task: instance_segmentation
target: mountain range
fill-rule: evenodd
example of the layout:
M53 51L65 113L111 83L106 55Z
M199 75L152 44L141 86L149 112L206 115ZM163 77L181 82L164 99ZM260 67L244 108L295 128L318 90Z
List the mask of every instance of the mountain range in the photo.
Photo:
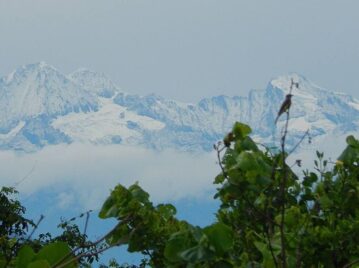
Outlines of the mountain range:
M157 150L168 148L184 151L210 151L214 143L222 139L236 121L247 123L252 127L254 138L266 143L273 143L283 124L283 118L279 120L278 125L274 124L275 117L285 96L289 91L291 79L299 83L299 88L293 90L290 126L290 135L289 144L295 144L308 129L312 139L342 135L348 133L359 133L359 101L352 96L323 89L304 77L294 73L277 77L271 80L265 89L250 90L247 96L217 96L203 99L196 103L185 103L169 99L153 94L142 96L125 92L112 82L106 75L81 68L67 76L52 66L42 62L22 66L0 79L0 149L33 152L49 145L60 144L69 144L75 142L97 144L121 144L146 147Z

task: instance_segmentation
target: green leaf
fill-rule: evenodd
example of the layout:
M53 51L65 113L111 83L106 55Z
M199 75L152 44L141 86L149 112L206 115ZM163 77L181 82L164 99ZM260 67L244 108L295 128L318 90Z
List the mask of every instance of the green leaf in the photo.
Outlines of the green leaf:
M133 198L139 201L144 204L149 203L149 194L145 191L136 183L135 184L129 187L128 189L132 195Z
M103 219L111 217L116 217L118 213L118 210L116 205L114 201L115 201L113 197L111 196L107 198L102 207L99 213L99 217Z
M297 225L301 218L300 219L301 213L300 215L300 210L298 207L294 206L293 206L288 209L287 209L285 217L285 223L289 228L294 227Z
M267 245L267 244L257 241L255 241L254 244L259 251L261 252L263 259L263 267L270 268L275 267L275 264L273 260L272 255Z
M31 263L26 267L28 268L51 268L51 266L48 261L44 260L38 260L36 261L35 261Z
M172 236L166 244L164 252L164 256L171 262L175 262L182 261L181 253L193 245L191 245L191 241L188 230L187 232L179 232L172 235Z
M16 267L20 268L25 267L35 258L35 254L33 250L30 246L26 245L20 249L20 250L17 257Z
M203 236L203 232L201 228L197 226L193 227L194 226L190 226L191 235L192 235L196 242L200 242L200 240L201 240Z
M333 201L326 195L325 195L319 198L319 200L320 204L323 209L327 209L331 207L333 203Z
M256 160L251 152L245 151L244 151L240 153L236 160L237 162L236 168L237 167L244 171L252 170L256 170L258 167Z
M158 204L156 208L157 210L163 218L168 219L175 216L177 212L176 208L173 205L169 204Z
M117 217L121 216L122 209L127 206L127 204L131 201L132 197L131 193L123 186L119 184L115 188L111 193L111 194L107 199L103 205L99 213L99 217L105 219L103 218Z
M216 252L218 255L222 255L233 248L234 242L232 229L228 226L222 223L217 223L205 228L203 231L207 236L210 243L214 247Z
M256 144L251 138L252 137L246 136L240 143L241 150L248 150L256 152L259 151L259 150Z
M224 175L222 173L218 175L217 175L214 180L214 184L218 184L223 183L223 182L225 179Z
M318 178L316 174L312 172L311 171L309 175L304 177L303 182L302 181L303 186L309 187L313 186L311 185L318 180Z
M346 140L347 144L354 147L358 147L359 143L359 141L355 139L353 135L351 135L347 137Z
M201 261L207 261L212 259L213 258L213 254L204 247L200 245L197 245L197 246L190 248L182 252L180 255L182 259L191 263L195 263Z
M352 136L348 136L346 140L348 145L346 148L339 157L338 160L342 162L346 165L349 166L353 164L355 162L359 160L359 141L357 140Z
M241 140L252 132L251 128L247 125L239 122L236 122L233 127L232 133L233 132L235 136L235 137Z
M118 244L121 239L121 244L125 244L128 243L130 237L129 236L129 235L131 232L130 228L125 224L119 223L117 226L106 239L107 243L108 243L111 245Z
M342 162L347 165L350 165L358 159L358 154L359 154L357 149L350 146L347 146L347 147L342 153L339 157L338 160Z
M70 248L69 247L66 242L56 242L47 245L40 250L35 259L38 260L46 260L50 265L54 265L55 264L64 257L70 254L71 258L72 257ZM66 268L75 267L76 267L75 264L70 264L65 266Z

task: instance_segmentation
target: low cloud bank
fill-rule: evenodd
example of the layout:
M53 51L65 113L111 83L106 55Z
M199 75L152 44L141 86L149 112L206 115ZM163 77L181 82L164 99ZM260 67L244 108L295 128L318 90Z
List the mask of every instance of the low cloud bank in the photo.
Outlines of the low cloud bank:
M8 151L0 151L0 160L3 164L0 170L0 185L15 186L25 196L31 196L41 191L48 189L56 193L57 206L64 209L76 203L81 205L85 208L95 209L99 207L118 182L127 186L137 181L151 195L151 199L157 202L166 202L189 198L210 199L215 188L212 182L219 169L216 163L215 153L186 153L169 150L158 152L145 149L118 145L101 146L78 144L50 146L38 152L29 154L18 154Z
M141 187L150 193L153 202L171 202L186 199L198 199L203 201L212 199L214 190L213 179L220 171L217 162L215 152L209 153L187 153L170 150L159 152L141 148L118 145L101 146L80 144L49 146L38 152L29 154L19 154L9 151L0 151L0 160L2 164L0 170L0 186L16 186L24 198L30 198L45 192L53 195L57 208L66 209L75 205L83 209L95 209L99 208L112 189L119 183L128 186L138 181ZM325 152L325 158L331 158L334 162L345 147L345 139L347 135L342 134L335 137L318 138L311 144L304 142L293 155L289 157L288 164L292 166L297 174L302 178L302 170L307 168L312 170L315 157L315 150ZM302 168L294 165L296 159L302 159Z

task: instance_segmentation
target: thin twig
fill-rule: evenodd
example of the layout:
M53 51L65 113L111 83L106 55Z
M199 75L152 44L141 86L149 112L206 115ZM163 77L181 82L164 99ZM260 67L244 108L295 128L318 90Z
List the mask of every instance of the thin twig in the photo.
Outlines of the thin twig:
M287 179L288 173L287 174L286 159L285 144L288 131L289 117L289 109L286 113L287 117L286 118L286 123L284 127L283 135L281 139L281 143L282 165L282 169L283 175L280 187L281 203L281 212L280 231L281 245L281 249L282 267L285 268L287 267L286 256L286 251L285 246L286 246L284 229L285 213L286 188Z
M14 183L13 187L17 188L15 187L17 187L29 177L33 172L36 166L37 162L38 161L36 161L30 171L22 178L21 179Z
M273 154L271 148L266 145L262 143L258 143L260 142L256 143L257 144L261 146L268 152L269 152L270 156L273 157ZM273 150L273 147L272 148Z
M86 214L86 219L84 229L83 234L86 235L88 225L90 214L91 211L87 211Z
M32 231L26 240L26 241L30 241L30 240L32 236L35 232L40 224L44 218L44 215L41 214L39 219L37 223L35 225Z
M289 152L287 155L288 156L292 154L299 146L303 141L306 136L309 135L309 129L308 129L297 143Z
M116 243L112 245L110 245L95 252L90 252L88 251L78 255L68 261L61 264L61 262L56 263L52 268L61 268L65 267L73 262L77 261L82 258L85 257L90 257L101 253L109 249L122 244L129 238L127 237L125 237L121 239ZM135 228L130 232L129 236L131 236L134 232L137 229ZM114 230L117 226L113 229ZM110 234L112 232L111 230Z
M83 244L75 248L70 252L62 258L57 262L55 263L53 267L57 267L57 265L59 265L64 262L64 261L70 257L75 254L75 252L82 248L86 247L84 246ZM94 242L91 243L85 246L88 247L92 247L97 245L107 238L118 226L117 224L114 228L99 239Z
M88 251L78 255L73 258L62 264L61 265L61 261L59 264L55 264L52 268L60 268L65 267L73 262L77 261L82 258L85 257L90 257L101 253L113 247L117 246L121 244L120 241L118 243L111 245L107 247L101 249L95 252L88 253L90 252Z
M216 146L214 146L215 150L216 150L217 154L218 163L221 169L223 176L227 179L228 177L226 172L222 163L221 152L226 148L225 146L221 148L219 148L219 144Z

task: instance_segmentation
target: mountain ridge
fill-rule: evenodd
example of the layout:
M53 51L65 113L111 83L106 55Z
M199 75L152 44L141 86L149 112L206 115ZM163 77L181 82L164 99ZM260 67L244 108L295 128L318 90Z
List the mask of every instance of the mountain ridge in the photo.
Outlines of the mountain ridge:
M44 62L21 66L9 75L0 79L0 104L5 112L0 117L0 149L25 151L29 152L38 150L47 145L77 142L87 142L97 144L121 144L142 146L158 150L169 148L187 151L210 151L214 143L219 140L228 132L235 121L240 121L249 124L253 129L253 135L262 142L271 143L282 123L281 119L277 128L274 124L274 119L281 103L288 92L291 79L299 83L299 88L293 91L293 102L290 121L292 138L289 143L295 144L295 139L309 129L313 138L325 135L332 135L341 130L357 133L359 128L359 101L351 96L321 88L303 76L293 73L276 77L269 82L266 88L261 90L255 89L250 90L247 96L229 96L221 95L202 99L196 103L186 103L172 100L153 94L143 96L126 93L116 85L103 73L98 73L85 69L80 69L68 75L64 75L60 71Z

